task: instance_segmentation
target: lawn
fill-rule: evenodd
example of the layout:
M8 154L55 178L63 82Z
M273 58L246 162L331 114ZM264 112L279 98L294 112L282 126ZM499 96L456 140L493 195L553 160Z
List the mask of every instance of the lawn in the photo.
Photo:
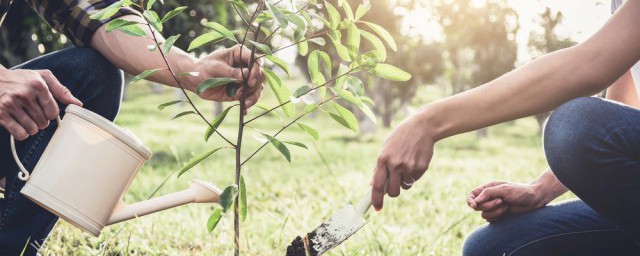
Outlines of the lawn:
M333 250L329 255L459 255L464 237L475 227L485 222L465 204L466 193L474 187L490 180L497 179L526 182L534 178L546 166L535 119L527 118L491 128L489 138L478 140L474 133L460 135L440 142L437 146L435 156L428 173L410 191L403 191L399 198L386 200L385 207L381 212L369 211L369 224L341 246ZM380 128L376 133L362 136L352 133L322 114L312 119L307 118L303 122L317 128L321 134L321 141L315 142L298 128L288 130L281 137L304 142L310 150L292 148L292 164L288 163L276 150L269 147L247 164L244 172L247 188L249 214L242 226L242 251L244 255L283 255L287 245L296 236L312 230L325 219L348 203L355 203L367 190L377 154L382 142L389 130ZM125 201L130 203L145 199L169 176L168 180L156 195L164 194L184 189L190 179L203 179L223 188L232 183L234 168L233 150L222 151L181 177L176 179L175 171L190 157L222 144L219 139L203 143L204 128L196 116L186 116L170 122L171 116L181 110L187 110L187 106L168 108L161 112L156 109L157 105L173 99L174 91L167 91L161 94L152 94L145 85L137 85L128 92L128 99L123 105L116 123L133 131L154 153L152 160L141 170L125 197ZM42 251L43 255L230 255L233 251L232 235L233 225L232 216L226 216L215 231L207 233L206 222L213 206L203 204L194 204L169 210L105 228L101 236L95 238L64 222L59 222ZM252 127L272 133L281 123L275 117L257 121ZM221 132L233 137L237 113L232 110ZM249 144L245 156L259 143L255 131L250 131L245 137ZM434 87L421 90L422 99L431 98L438 94ZM213 104L197 101L210 114ZM273 104L273 100L266 96L267 105Z

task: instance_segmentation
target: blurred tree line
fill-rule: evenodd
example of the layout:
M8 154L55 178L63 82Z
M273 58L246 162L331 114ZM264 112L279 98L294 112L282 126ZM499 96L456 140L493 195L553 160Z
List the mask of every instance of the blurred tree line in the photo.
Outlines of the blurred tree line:
M446 88L452 94L459 93L492 80L514 68L517 58L516 34L519 28L518 15L504 0L442 0L428 1L406 0L364 0L365 4L371 4L371 10L362 18L382 25L394 36L398 46L398 52L388 54L388 62L410 72L414 77L407 82L388 85L389 81L373 78L362 82L372 84L367 92L377 103L373 110L385 128L391 126L397 114L402 113L411 102L420 86L437 83ZM6 66L13 66L38 56L71 45L65 37L55 32L33 12L24 1L15 1L0 30L0 63ZM175 45L185 50L195 35L201 34L206 22L215 21L227 26L240 27L242 21L231 15L233 9L224 1L177 0L165 2L166 7L158 11L161 16L168 10L184 5L189 7L185 15L180 15L165 24L165 34L184 34ZM540 28L531 32L529 46L532 55L537 56L573 45L573 41L558 36L554 30L562 20L562 12L553 13L548 7L538 21ZM428 41L425 37L407 33L408 28L421 26L429 22L438 24L442 35L436 40ZM420 8L428 10L432 15L421 20L408 20L404 18L408 12ZM302 73L307 70L305 57L298 57L296 62ZM210 45L197 50L196 55L215 50L220 45ZM330 45L318 46L311 44L310 53L315 46L337 57ZM358 6L363 0L346 0L353 6ZM536 117L541 124L548 115L540 115ZM478 136L486 136L486 130L480 130ZM328 0L337 6L339 0Z

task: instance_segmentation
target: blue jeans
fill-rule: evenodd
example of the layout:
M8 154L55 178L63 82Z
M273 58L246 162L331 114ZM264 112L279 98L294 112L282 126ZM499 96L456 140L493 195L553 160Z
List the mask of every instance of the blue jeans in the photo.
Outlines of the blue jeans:
M626 106L601 99L588 97L576 99L562 105L550 117L544 130L544 150L550 167L559 180L580 198L509 217L497 222L481 226L468 236L463 247L463 255L509 255L513 256L534 255L640 255L640 111Z
M122 95L123 75L121 71L116 68L98 52L89 48L69 48L36 58L12 69L49 69L61 83L67 87L77 98L83 102L84 107L110 120L114 120L118 112ZM35 255L38 249L43 243L55 224L58 218L26 198L19 192L26 182L16 178L19 170L11 154L9 143L9 134L6 129L0 127L0 177L6 177L6 181L4 198L0 200L0 255L18 255L26 247L25 255ZM52 122L49 127L23 141L16 144L18 154L26 169L32 171L57 127L56 122ZM62 116L66 106L59 105ZM75 157L82 156L69 156L70 161Z

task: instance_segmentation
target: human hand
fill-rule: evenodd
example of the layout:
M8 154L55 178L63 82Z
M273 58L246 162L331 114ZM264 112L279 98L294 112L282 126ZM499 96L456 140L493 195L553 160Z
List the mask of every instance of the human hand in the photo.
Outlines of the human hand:
M19 69L15 70L6 69L0 66L0 125L3 127L18 140L24 140L30 135L36 134L39 130L44 129L49 126L49 120L55 119L59 114L59 110L55 98L65 105L72 104L82 106L82 102L75 98L68 89L59 82L49 70L23 70Z
M216 101L230 101L237 100L241 97L246 94L246 103L247 109L256 103L263 89L264 75L261 66L257 61L253 64L250 73L248 68L251 57L251 52L248 48L235 45L233 47L216 51L197 61L196 66L196 71L200 73L192 82L194 92L200 83L210 78L235 78L239 84L243 82L243 76L248 76L248 86L241 86L233 97L229 97L226 92L226 86L230 86L230 84L205 90L199 96L204 99Z
M530 211L543 207L550 202L545 199L544 193L539 186L534 185L513 183L501 181L493 181L476 188L469 193L467 199L467 204L476 211L481 211L481 217L490 222L496 221L510 214L519 213Z
M385 191L385 184L388 177L388 182L386 193L391 197L395 197L399 196L401 187L406 190L410 188L416 180L420 179L427 169L433 154L435 140L430 131L428 125L425 125L420 117L416 115L406 119L395 128L394 128L385 141L380 154L378 158L372 183L372 204L377 211L382 210Z

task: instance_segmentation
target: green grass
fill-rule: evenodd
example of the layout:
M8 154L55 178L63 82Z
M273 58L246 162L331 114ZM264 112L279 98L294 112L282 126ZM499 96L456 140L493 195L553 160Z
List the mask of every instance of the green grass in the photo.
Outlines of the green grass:
M428 173L410 191L403 191L399 198L386 200L384 210L380 212L369 211L369 224L341 246L333 250L329 255L458 255L464 238L473 228L485 222L465 204L466 193L474 187L494 179L526 182L534 178L546 166L535 119L529 118L491 128L489 139L477 140L474 133L460 135L443 141L437 145L435 156ZM292 164L288 163L275 149L268 147L250 162L244 170L247 188L249 214L242 226L242 251L244 255L283 255L287 245L296 236L310 231L347 203L356 203L368 188L376 158L382 142L389 130L379 129L376 134L359 137L323 115L302 121L320 130L321 139L315 148L311 138L295 127L284 134L281 138L301 141L309 146L309 151L292 147ZM226 216L213 233L206 232L206 221L212 209L212 205L192 204L105 228L101 236L95 238L64 222L59 222L42 251L43 255L231 255L233 251L233 216ZM124 199L129 203L147 198L161 182L191 156L224 144L218 139L204 143L203 139L204 127L194 115L169 122L172 115L180 111L174 107L159 112L156 105L173 99L173 91L159 95L149 93L146 87L138 86L129 92L129 100L123 104L117 123L131 130L153 150L155 156L141 170ZM234 171L233 151L224 150L179 178L172 176L158 194L164 194L184 189L190 179L202 179L216 184L222 188L232 183ZM267 118L256 122L253 126L263 131L272 132L281 124L276 118ZM231 112L221 132L234 138L237 110ZM245 138L248 143L245 156L259 144L254 138L258 132L250 130ZM427 87L420 95L432 96L437 90ZM197 101L210 114L213 104ZM266 97L267 105L274 104L273 99ZM324 164L318 153L325 157L328 164Z

